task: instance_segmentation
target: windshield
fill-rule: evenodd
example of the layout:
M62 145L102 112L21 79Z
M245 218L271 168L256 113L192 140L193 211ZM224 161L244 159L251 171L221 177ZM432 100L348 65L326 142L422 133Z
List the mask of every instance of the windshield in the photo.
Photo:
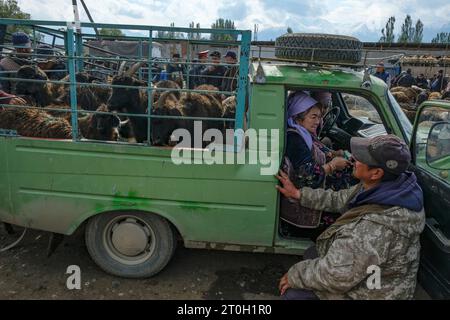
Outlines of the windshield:
M399 124L404 134L405 141L409 144L411 140L412 135L413 127L411 123L405 114L402 110L400 106L393 96L389 90L387 90L387 94L393 110L395 113L400 123Z

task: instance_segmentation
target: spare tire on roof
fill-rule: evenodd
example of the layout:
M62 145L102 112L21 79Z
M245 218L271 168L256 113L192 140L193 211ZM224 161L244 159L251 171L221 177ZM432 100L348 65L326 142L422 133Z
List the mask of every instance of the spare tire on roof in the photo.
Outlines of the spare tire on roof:
M278 58L314 62L324 62L329 63L354 64L361 61L363 43L356 38L348 36L324 34L302 33L294 33L290 34L286 34L277 38L275 44L275 56Z

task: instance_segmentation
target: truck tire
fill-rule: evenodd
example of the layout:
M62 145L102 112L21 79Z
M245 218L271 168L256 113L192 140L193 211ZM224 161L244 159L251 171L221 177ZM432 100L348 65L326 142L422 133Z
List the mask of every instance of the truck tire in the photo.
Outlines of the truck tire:
M348 64L355 64L361 61L363 43L356 38L347 36L323 34L299 33L292 34L286 34L277 38L275 44L275 56L278 58L314 62L320 62ZM314 56L312 49L314 47Z
M155 275L165 267L172 257L176 247L176 240L174 232L167 220L154 214L130 211L117 212L100 214L90 219L87 224L85 234L85 241L89 254L96 264L105 271L113 275L128 278L146 278Z

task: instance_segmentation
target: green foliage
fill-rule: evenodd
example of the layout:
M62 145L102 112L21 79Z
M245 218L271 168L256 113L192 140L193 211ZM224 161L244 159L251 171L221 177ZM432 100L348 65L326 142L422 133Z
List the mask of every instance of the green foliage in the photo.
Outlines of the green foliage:
M18 6L18 2L15 0L0 0L0 18L24 19L30 19L30 14L21 11L20 7ZM31 34L31 28L24 26L8 26L7 32L12 33L19 31L22 31L28 34Z
M410 15L407 15L401 29L401 32L398 38L398 43L411 43L413 39L415 30L413 26L412 25L412 20Z
M185 38L183 34L178 32L172 31L158 31L157 36L158 38L175 39L183 39ZM170 25L171 29L175 27L175 23L173 21Z
M420 19L416 22L415 29L413 37L413 43L421 43L423 38L423 26L424 26Z
M234 23L234 21L226 19L221 18L216 20L216 22L212 24L211 28L214 29L229 29L234 30L236 29ZM237 35L225 34L211 34L211 40L226 41L232 41L232 40L236 41L238 36Z
M433 38L431 42L433 43L450 44L450 32L440 32L442 33L438 33L435 38Z
M120 37L126 35L119 29L103 28L99 30L99 34L103 36L107 36Z
M196 40L201 40L202 38L202 34L199 32L191 32L193 33L189 33L189 39ZM191 22L189 25L189 28L194 29L200 29L200 23L195 24L195 22Z
M293 33L293 29L292 28L288 26L287 31L287 33L292 34Z
M391 16L388 20L385 26L386 27L382 29L382 35L379 41L379 42L388 43L393 43L395 39L394 31L395 21L395 16Z

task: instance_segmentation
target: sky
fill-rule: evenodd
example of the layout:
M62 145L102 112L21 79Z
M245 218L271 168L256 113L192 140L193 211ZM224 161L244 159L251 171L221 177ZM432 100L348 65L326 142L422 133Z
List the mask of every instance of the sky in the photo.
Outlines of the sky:
M402 24L407 14L411 15L414 24L419 18L424 24L424 42L430 42L437 32L450 32L450 0L432 0L432 6L421 0L381 0L377 1L349 0L229 0L223 1L195 0L84 0L95 22L104 23L136 24L168 26L172 22L181 27L188 27L190 22L200 23L201 27L209 28L216 18L233 19L238 29L253 30L256 23L258 27L258 40L275 40L276 37L285 33L288 25L296 32L307 32L340 34L356 36L363 41L378 41L381 35L381 30L391 15L396 17L395 34L399 33ZM73 20L72 0L18 0L21 10L31 14L32 19L65 21ZM79 0L78 0L81 21L89 21Z

